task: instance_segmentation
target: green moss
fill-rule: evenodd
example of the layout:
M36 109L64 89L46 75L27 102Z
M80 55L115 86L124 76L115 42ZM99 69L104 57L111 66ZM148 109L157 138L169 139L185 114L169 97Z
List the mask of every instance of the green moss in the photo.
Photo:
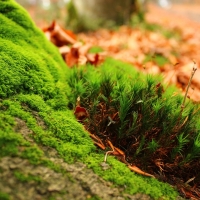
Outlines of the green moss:
M13 128L14 122L14 118L7 113L1 111L0 114L0 122L1 120L0 129L0 157L8 155L15 156L13 155L17 155L18 151L18 145L20 144L24 145L28 145L28 144L21 135L15 132L14 132Z
M67 111L57 111L59 112L54 112L49 115L42 113L40 114L45 118L43 118L49 128L49 134L48 138L46 137L40 136L41 140L45 143L48 143L50 146L55 147L62 156L67 162L71 162L80 159L84 158L84 156L88 154L94 150L95 148L93 144L92 144L88 134L84 131L82 126L75 121L74 117L71 112Z
M152 178L139 176L133 172L130 171L123 163L119 163L116 159L112 158L113 157L109 158L108 163L110 165L110 169L109 169L105 171L101 169L99 160L103 160L104 155L103 154L100 158L98 155L93 155L94 158L96 158L96 163L94 160L91 164L90 160L88 165L94 169L94 171L106 180L115 183L117 187L118 186L123 187L121 188L126 188L125 191L126 192L130 194L134 194L140 192L148 195L155 199L160 199L158 198L167 199L175 199L177 195L177 192L171 187L167 184L162 183L157 180Z
M112 80L127 80L128 89L135 88L142 91L135 96L135 101L139 104L145 95L144 90L146 86L144 76L139 77L139 73L134 70L132 66L109 58L101 69L96 69L96 73L88 66L88 77L85 81L91 83L90 87L86 84L79 83L73 87L73 80L79 78L77 72L80 70L75 71L67 69L57 49L47 41L41 31L37 29L30 19L27 13L13 1L9 0L0 1L0 19L1 23L0 30L0 119L0 157L7 156L19 156L28 160L32 165L45 165L55 170L62 171L60 167L49 160L45 157L41 146L48 146L56 149L60 157L69 163L77 161L81 161L85 163L104 179L112 182L116 185L125 188L125 191L131 194L138 192L149 194L154 198L174 199L177 194L170 186L153 179L143 177L132 172L122 163L111 157L108 158L108 164L112 167L104 172L100 165L104 157L104 152L97 150L88 134L84 129L82 125L77 122L73 114L73 111L68 109L67 104L75 105L77 96L81 95L85 98L91 98L97 94L99 89L99 81L106 80L108 84L103 85L105 93L102 98L106 100L109 95L109 87L115 87L122 91L125 85L112 85ZM25 137L20 132L16 130L17 122L16 118L21 119L26 125L30 133ZM23 172L15 173L16 177L21 178L25 181L35 177L23 176ZM134 86L132 84L131 74L134 74L138 81ZM34 141L28 142L27 137L31 137ZM105 72L107 73L107 77L101 77ZM119 95L115 89L113 95ZM70 79L71 74L76 77ZM157 78L157 83L161 80Z
M20 96L17 101L11 101L5 100L2 104L7 106L7 112L11 114L16 117L20 117L27 122L27 126L34 131L35 136L34 137L39 143L56 148L61 156L68 162L72 162L80 160L84 161L84 162L98 174L106 180L110 181L121 187L127 187L126 192L133 194L139 191L150 195L155 198L163 196L176 196L176 192L168 186L164 186L156 180L152 180L149 184L149 178L144 178L140 176L136 175L132 172L123 164L113 158L109 157L108 160L109 165L111 165L111 169L107 171L103 171L100 166L100 164L104 157L104 153L90 153L95 150L94 146L91 141L87 133L85 133L81 125L76 122L73 117L71 112L67 111L53 111L48 105L47 106L41 98L40 104L35 101L33 106L33 101L29 98L25 99ZM43 152L36 146L31 146L25 148L21 155L22 157L27 159L33 164L43 164L46 166L51 166L52 163L48 163L48 161L43 159ZM41 118L43 119L48 129L44 130L40 127L37 126L36 120L31 113L32 109L40 111L39 113ZM19 99L23 99L23 105L30 106L28 111L23 110L23 106L20 106L20 102ZM136 185L133 189L131 186L132 184ZM159 190L164 187L162 192ZM149 191L145 190L149 187ZM164 191L168 193L164 194ZM54 165L54 170L56 169Z
M87 157L85 161L90 168L91 168L98 174L106 180L112 182L117 186L119 186L123 188L125 188L125 192L132 194L139 192L149 195L153 198L156 199L162 198L163 199L175 199L177 195L177 192L171 187L167 184L162 183L157 180L153 178L145 177L143 177L132 172L122 163L117 160L111 156L108 159L107 163L110 167L106 170L103 170L101 166L102 163L104 158L104 154L102 153L98 154L94 153L90 155L93 157Z
M0 191L0 199L3 200L10 200L10 198L8 194L4 192Z
M29 174L25 174L22 172L16 170L15 172L14 170L14 175L19 181L24 182L28 182L33 181L39 183L43 180L42 179L41 177Z
M61 85L59 84L65 77L67 69L57 49L45 39L45 37L37 27L33 23L26 12L13 1L7 1L0 1L0 18L1 22L0 33L0 71L1 75L0 82L0 97L5 98L19 93L32 94L39 94L45 99L50 99L57 95L65 94L65 90L67 86Z
M44 155L42 150L41 150L36 146L32 146L34 147L29 147L27 148L23 151L21 156L23 157L21 158L25 158L30 160L31 164L39 164L43 155Z

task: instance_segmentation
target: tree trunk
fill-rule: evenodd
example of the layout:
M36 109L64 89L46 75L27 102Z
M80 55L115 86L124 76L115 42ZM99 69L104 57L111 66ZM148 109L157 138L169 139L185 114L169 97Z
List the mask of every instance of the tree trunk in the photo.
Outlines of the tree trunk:
M82 1L78 0L72 0L72 2L76 10L79 19L85 24L93 27L98 26L103 26L108 27L111 25L120 25L128 23L133 12L137 12L139 11L139 7L138 0L86 0Z

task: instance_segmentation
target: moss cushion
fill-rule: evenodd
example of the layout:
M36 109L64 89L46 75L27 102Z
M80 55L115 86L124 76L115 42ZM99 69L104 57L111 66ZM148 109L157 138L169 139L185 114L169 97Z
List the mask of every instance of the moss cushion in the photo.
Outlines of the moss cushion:
M66 71L66 67L57 49L49 42L38 28L34 24L25 10L24 10L12 0L1 0L0 3L0 56L0 98L8 97L20 93L38 94L43 96L46 99L52 98L58 91L57 85L64 78Z

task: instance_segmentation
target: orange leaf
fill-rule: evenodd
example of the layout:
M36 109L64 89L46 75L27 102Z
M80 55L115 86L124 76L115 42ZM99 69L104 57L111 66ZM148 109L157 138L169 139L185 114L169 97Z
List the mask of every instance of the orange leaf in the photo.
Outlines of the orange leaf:
M78 48L73 47L69 50L71 51L65 55L65 61L68 66L71 67L78 64L79 55L79 51Z
M56 45L56 46L60 47L67 44L74 44L76 42L76 38L74 34L70 31L69 30L65 30L58 25L54 20L51 25L48 27L43 29L43 33L44 31L50 41Z
M99 60L99 54L95 53L97 54L89 54L87 55L88 61L89 63L96 66L98 64Z

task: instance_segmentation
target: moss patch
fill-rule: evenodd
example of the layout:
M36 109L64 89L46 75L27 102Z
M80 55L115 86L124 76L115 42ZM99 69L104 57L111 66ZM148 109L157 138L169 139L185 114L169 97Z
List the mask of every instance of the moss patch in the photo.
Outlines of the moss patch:
M36 176L29 174L25 174L21 172L16 170L14 173L15 176L19 181L24 182L28 182L33 181L39 183L41 182L42 178L38 176Z
M30 94L39 94L45 99L50 99L63 93L66 92L66 86L59 84L64 80L67 69L62 59L58 54L58 50L51 44L47 41L45 37L38 28L36 28L26 12L13 1L0 1L0 16L1 21L0 34L0 71L1 75L0 82L0 97L4 98L21 93Z
M9 200L10 198L8 194L0 191L0 199L3 200Z

